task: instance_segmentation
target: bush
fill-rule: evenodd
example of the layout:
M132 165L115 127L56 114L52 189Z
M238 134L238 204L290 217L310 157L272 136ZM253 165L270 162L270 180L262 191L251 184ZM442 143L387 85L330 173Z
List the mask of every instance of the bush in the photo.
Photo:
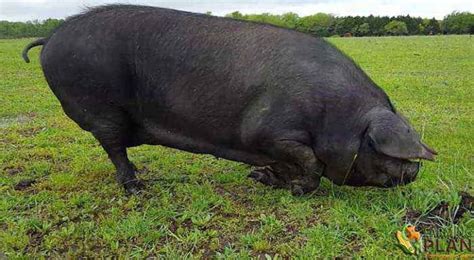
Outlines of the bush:
M297 28L300 18L296 13L293 13L289 12L291 13L286 13L281 16L281 20L282 20L285 26L285 27L293 29Z
M422 23L421 23L419 27L420 31L421 32L426 35L431 35L438 34L441 32L440 23L434 18L430 19L424 19Z
M331 35L333 30L332 27L334 19L333 15L322 13L316 13L318 14L302 17L300 20L298 28L301 31L307 32L313 34L317 36L326 37Z
M368 23L364 23L362 24L357 27L356 34L358 36L365 36L369 35L370 31L370 25Z
M403 22L395 20L391 21L383 27L388 34L393 35L404 35L408 34L408 30L406 24Z
M442 29L444 33L451 34L470 34L474 33L474 14L467 12L453 12L445 17L442 22Z

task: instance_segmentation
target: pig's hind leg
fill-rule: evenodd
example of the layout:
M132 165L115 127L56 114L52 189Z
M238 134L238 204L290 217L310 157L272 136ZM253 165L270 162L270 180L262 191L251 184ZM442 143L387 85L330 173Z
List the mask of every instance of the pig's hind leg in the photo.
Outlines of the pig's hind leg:
M114 106L106 105L101 104L101 99L92 104L74 102L68 99L68 102L62 102L63 108L66 114L78 124L83 129L92 133L99 142L116 168L116 177L119 183L124 186L127 192L135 194L139 192L142 185L135 176L136 168L134 164L128 160L126 148L140 144L134 138L134 133L133 126L126 113L119 108Z
M129 146L130 138L133 134L130 129L130 125L126 117L121 113L113 113L115 117L109 117L106 119L96 120L97 123L92 127L91 132L99 142L116 168L116 177L119 183L124 186L127 193L131 194L135 194L139 193L143 185L136 177L135 174L136 168L133 163L129 161L126 148Z

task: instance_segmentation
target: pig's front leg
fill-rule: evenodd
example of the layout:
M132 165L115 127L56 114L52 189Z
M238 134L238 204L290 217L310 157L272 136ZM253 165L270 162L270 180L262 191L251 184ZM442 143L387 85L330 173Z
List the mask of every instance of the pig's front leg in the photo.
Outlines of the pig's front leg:
M271 166L265 166L267 167L263 167L252 170L248 177L249 177L265 185L271 186L277 188L283 188L287 187L288 182L279 175L279 173L274 171Z
M268 148L267 153L272 155L272 158L279 162L266 168L254 170L250 175L254 179L267 185L280 188L285 187L290 189L294 195L301 195L314 191L319 185L324 168L324 164L315 157L312 148L299 142L286 139L273 142L273 145Z

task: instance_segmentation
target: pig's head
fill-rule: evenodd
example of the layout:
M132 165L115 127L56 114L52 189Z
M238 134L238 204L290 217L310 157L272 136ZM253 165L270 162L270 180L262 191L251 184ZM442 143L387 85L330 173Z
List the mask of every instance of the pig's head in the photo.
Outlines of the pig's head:
M325 175L335 183L356 186L367 186L390 187L406 184L412 182L416 177L420 167L420 159L427 160L434 160L436 152L421 142L420 137L416 132L402 116L387 109L376 108L368 112L364 117L365 131L361 136L355 137L347 141L344 148L336 156L340 160L331 162L336 165L327 165L326 171Z

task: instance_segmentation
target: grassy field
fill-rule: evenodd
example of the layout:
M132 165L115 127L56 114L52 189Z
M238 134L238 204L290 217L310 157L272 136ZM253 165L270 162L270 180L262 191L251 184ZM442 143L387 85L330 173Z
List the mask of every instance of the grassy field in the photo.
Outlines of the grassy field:
M130 158L138 167L147 186L143 195L127 197L115 181L114 170L105 153L89 133L83 131L64 115L58 102L44 80L38 61L38 48L30 52L31 64L23 63L19 54L30 39L0 40L0 257L83 256L93 257L106 256L134 257L161 256L168 258L236 258L259 257L267 258L325 256L363 256L370 259L383 256L402 257L403 253L396 245L394 233L409 221L415 224L441 202L448 202L450 213L460 201L459 191L474 192L474 38L467 36L435 36L426 37L334 38L328 39L353 58L388 93L396 107L408 117L427 143L439 152L438 161L424 164L417 181L407 186L390 189L338 187L325 180L318 191L308 196L294 197L288 191L269 188L248 180L249 166L157 146L146 146L130 149ZM422 230L425 237L460 237L474 239L474 221L466 213L457 225L452 221Z

